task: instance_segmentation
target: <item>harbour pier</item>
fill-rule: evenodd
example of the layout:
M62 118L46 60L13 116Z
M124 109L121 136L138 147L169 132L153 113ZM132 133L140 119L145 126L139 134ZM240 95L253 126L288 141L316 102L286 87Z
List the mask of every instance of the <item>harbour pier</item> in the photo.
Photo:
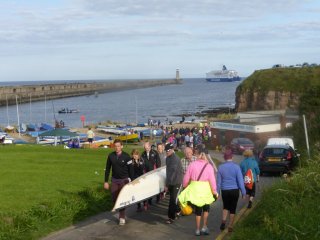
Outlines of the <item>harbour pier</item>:
M176 84L181 84L181 78L177 78L175 79L163 79L141 80L134 80L100 81L82 81L70 83L48 84L31 85L9 86L4 86L0 87L0 106L12 105L16 104L17 99L19 103L26 103L30 101L40 101L63 98L87 95L95 95L101 93L126 90L131 89L145 88L165 85Z

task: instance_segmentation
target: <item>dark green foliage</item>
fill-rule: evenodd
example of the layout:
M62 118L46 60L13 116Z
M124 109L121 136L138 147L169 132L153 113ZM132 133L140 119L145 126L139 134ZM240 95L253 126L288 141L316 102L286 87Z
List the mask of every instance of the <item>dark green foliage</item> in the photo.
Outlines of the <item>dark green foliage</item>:
M313 142L319 141L320 137L320 84L319 86L315 86L308 88L306 92L301 95L300 100L300 104L299 109L300 115L305 115L308 124L310 140Z
M257 70L244 81L240 84L237 90L241 92L249 90L253 91L257 91L260 93L264 93L270 91L283 91L287 92L300 93L307 89L309 86L313 86L320 85L320 67L314 67L310 68L281 68L271 69Z
M320 196L320 161L319 156L315 160L309 161L306 167L298 170L292 177L282 181L263 192L262 199L254 210L248 216L244 221L237 225L231 239L271 239L275 240L308 239L320 239L320 207L318 203Z

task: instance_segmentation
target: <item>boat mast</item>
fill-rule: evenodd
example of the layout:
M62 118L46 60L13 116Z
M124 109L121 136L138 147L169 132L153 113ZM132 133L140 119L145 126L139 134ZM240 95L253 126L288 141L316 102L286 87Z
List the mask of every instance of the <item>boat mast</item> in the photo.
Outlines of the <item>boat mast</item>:
M135 94L135 108L136 122L136 126L138 123L138 116L137 103L137 98Z
M30 93L30 98L29 111L29 123L33 122L32 121L31 112L32 112L31 99L32 93Z
M6 96L6 105L7 119L7 126L9 126L9 115L8 106L8 102L7 93Z
M45 97L45 124L47 122L46 109L46 93L44 97Z
M19 133L19 137L21 137L21 129L19 115L18 101L18 97L16 94L16 101L17 115L18 125Z

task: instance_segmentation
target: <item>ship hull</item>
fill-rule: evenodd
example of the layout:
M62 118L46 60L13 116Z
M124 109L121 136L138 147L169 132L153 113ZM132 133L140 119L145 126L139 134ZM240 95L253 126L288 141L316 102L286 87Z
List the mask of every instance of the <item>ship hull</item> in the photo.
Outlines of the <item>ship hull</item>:
M241 79L240 77L226 78L208 78L207 76L206 81L209 82L231 82L240 81Z

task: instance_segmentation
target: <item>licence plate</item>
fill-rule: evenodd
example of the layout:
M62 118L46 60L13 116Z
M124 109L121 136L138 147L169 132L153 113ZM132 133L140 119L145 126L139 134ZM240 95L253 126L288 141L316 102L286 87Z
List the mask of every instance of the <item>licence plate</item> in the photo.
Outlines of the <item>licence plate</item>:
M268 158L268 161L271 162L279 162L282 160L279 158Z

